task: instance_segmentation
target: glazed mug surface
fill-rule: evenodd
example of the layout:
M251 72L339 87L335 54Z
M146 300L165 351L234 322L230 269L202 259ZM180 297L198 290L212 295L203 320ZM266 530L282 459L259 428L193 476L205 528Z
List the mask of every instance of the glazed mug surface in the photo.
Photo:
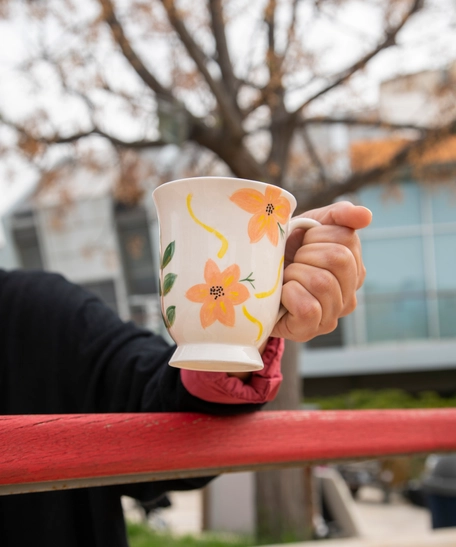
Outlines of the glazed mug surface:
M171 366L195 370L234 372L259 370L264 367L258 349L269 337L278 319L286 310L280 310L280 306L285 246L288 235L296 228L310 228L320 224L316 220L305 218L290 218L296 206L296 200L290 193L276 186L243 179L220 177L198 177L171 181L160 186L152 193L158 215L160 238L160 295L163 318L171 336L178 346L170 362Z

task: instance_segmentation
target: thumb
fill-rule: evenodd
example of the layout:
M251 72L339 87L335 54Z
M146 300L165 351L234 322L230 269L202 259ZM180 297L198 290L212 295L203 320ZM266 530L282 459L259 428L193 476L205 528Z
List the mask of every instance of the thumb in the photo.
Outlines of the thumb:
M371 223L372 217L372 212L368 209L362 206L357 206L347 201L342 201L324 207L307 211L303 216L314 219L325 225L335 225L344 226L353 229L361 229L366 227Z

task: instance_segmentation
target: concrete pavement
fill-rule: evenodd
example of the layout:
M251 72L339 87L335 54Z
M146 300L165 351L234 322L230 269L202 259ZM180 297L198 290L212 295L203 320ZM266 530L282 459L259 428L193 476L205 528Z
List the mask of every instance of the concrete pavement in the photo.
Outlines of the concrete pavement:
M399 496L393 495L390 503L386 504L382 502L382 493L374 488L366 487L361 489L355 505L362 524L362 537L356 538L323 540L293 544L286 544L291 547L456 547L456 528L436 531L432 531L429 512L425 509L411 505ZM200 534L202 530L202 496L200 491L171 493L172 507L164 510L160 514L166 529L175 534ZM128 518L140 520L141 516L127 501L126 505Z

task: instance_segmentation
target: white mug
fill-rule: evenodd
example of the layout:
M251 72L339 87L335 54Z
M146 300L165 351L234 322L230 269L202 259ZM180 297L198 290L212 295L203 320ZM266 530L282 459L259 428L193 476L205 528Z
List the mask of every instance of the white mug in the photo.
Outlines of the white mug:
M290 219L297 202L290 193L278 187L255 181L222 177L197 177L172 181L158 187L153 193L159 222L160 240L160 295L163 318L171 336L177 344L177 348L169 364L176 367L197 370L234 372L259 370L264 367L258 349L269 337L278 319L286 310L279 311L281 295L285 246L288 235L296 228L310 228L320 224L316 220L305 218Z

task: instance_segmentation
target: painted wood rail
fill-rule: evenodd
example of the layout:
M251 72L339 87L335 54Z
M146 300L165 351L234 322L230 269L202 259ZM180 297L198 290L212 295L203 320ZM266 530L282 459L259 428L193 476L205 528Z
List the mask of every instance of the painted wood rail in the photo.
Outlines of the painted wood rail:
M0 494L6 494L195 476L205 476L228 472L298 466L308 463L402 454L456 451L456 410L450 409L426 410L344 411L268 411L233 417L222 417L182 413L0 416Z

